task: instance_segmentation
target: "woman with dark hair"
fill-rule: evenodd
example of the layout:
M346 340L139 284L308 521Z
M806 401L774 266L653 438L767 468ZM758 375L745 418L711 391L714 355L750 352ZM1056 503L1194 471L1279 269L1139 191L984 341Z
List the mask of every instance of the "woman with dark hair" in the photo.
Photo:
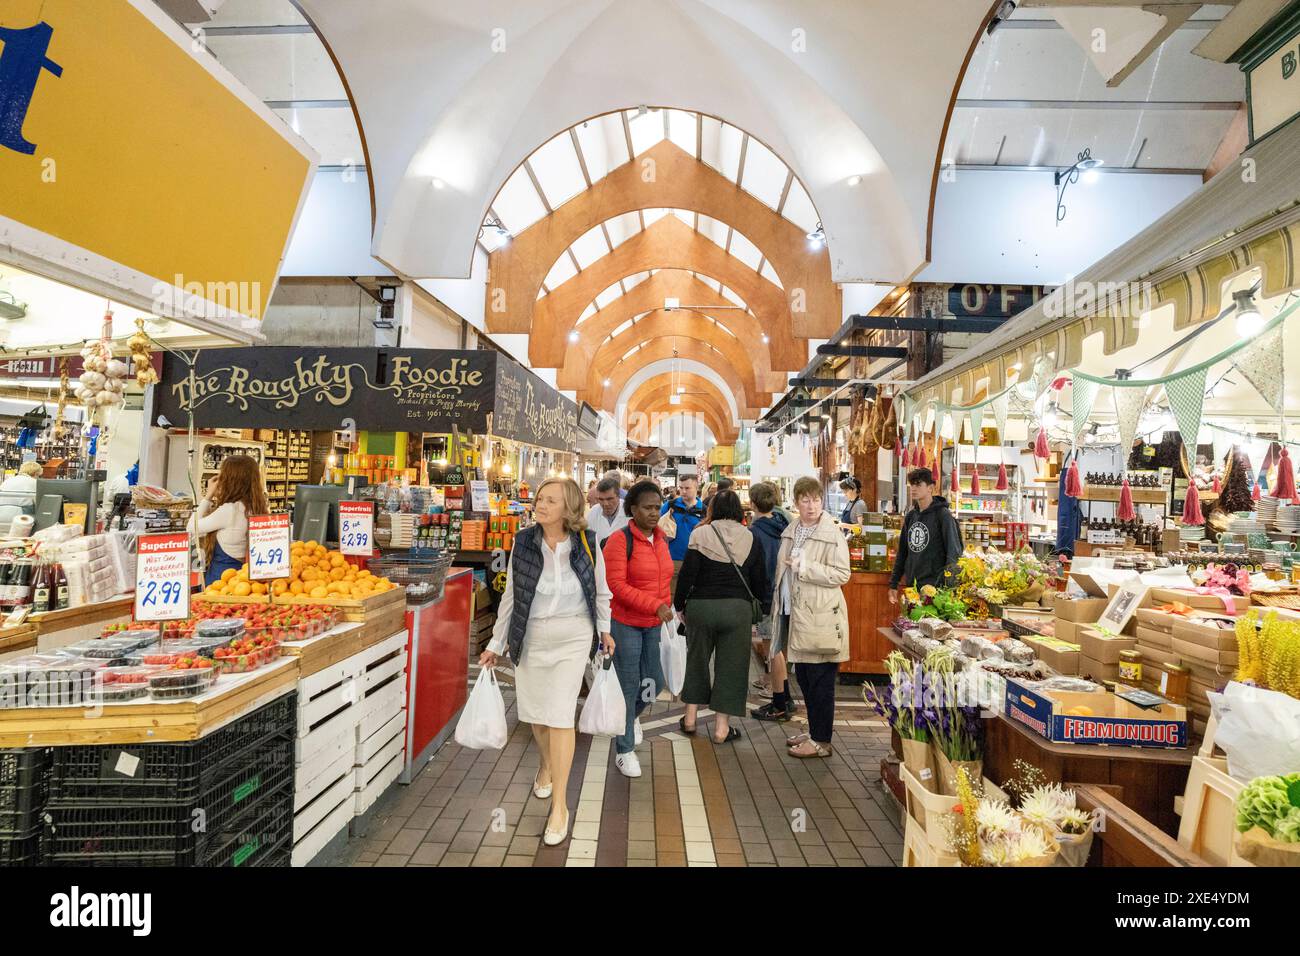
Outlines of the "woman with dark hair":
M744 511L735 491L721 491L711 500L708 520L693 532L676 587L673 604L686 620L687 653L686 674L681 696L687 711L678 724L684 734L694 735L699 705L707 705L717 713L714 743L724 743L737 739L741 733L730 725L730 717L745 714L751 643L753 599L762 602L765 614L771 606L763 550L743 523ZM709 660L713 660L713 678Z
M866 503L861 498L861 482L854 477L850 476L840 482L839 486L846 496L847 502L841 513L839 520L841 525L855 526L861 524L867 511Z
M674 620L670 583L674 569L666 538L656 530L663 499L657 483L642 480L630 488L622 505L629 522L605 540L604 557L608 584L612 595L612 633L616 642L614 665L627 706L626 733L616 738L616 768L627 777L639 777L642 771L634 748L642 742L639 715L652 703L665 683L660 660L660 633L662 626Z
M217 474L209 483L206 496L200 503L191 520L191 529L199 536L206 563L205 584L220 580L226 569L238 569L243 566L248 554L248 517L270 514L260 466L250 455L231 455L224 459Z

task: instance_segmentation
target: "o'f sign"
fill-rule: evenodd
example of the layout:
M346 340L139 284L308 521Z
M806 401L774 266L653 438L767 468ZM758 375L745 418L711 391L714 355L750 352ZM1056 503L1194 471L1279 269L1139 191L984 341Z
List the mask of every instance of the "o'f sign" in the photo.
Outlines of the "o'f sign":
M53 34L53 29L48 23L42 22L30 27L20 29L0 28L0 39L4 45L0 55L0 146L28 155L35 154L36 146L23 137L23 128L38 81L45 70L57 77L62 76L62 67L46 56Z

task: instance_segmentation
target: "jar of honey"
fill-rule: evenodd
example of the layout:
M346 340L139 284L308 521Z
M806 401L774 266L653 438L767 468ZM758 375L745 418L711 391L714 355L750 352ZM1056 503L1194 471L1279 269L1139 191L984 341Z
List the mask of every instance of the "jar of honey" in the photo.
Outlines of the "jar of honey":
M1185 706L1187 702L1187 696L1190 680L1190 672L1188 668L1175 664L1167 664L1165 668L1158 689L1159 693L1173 704Z
M1140 687L1142 680L1142 657L1139 651L1133 650L1124 650L1119 653L1118 673L1121 681L1135 687Z

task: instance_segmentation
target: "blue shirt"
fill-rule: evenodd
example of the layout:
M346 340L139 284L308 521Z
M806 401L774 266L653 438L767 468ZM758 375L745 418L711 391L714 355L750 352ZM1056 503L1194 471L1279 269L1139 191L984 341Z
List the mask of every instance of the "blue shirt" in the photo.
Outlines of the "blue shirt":
M664 504L661 509L661 515L666 514L671 507L677 529L676 536L669 541L670 558L675 561L681 561L685 559L688 547L690 534L700 523L704 516L703 504L699 500L689 510L680 496Z

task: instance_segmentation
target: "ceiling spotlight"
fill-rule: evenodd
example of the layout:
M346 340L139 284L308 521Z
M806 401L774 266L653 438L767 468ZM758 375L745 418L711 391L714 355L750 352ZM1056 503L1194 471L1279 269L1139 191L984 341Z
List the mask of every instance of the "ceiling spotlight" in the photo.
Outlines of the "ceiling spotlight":
M686 393L686 388L683 386L678 386L676 391L676 395L677 394L681 395Z
M671 311L680 308L680 298L668 297L664 301L664 309L667 311Z
M607 388L612 384L611 379L607 378L603 382L603 386Z
M580 333L576 330L571 330L568 334L568 340L572 343L577 343L580 338Z
M814 250L819 250L825 245L826 239L826 234L822 223L819 221L815 230L807 234L807 238L810 248Z
M851 187L857 187L862 181L863 177L860 175L854 175L849 177L846 184Z
M1042 426L1049 431L1057 426L1059 419L1058 409L1055 405L1051 405L1045 411L1042 417Z
M1237 314L1236 323L1237 334L1243 338L1249 338L1258 334L1264 326L1264 320L1254 300L1253 290L1241 290L1233 294Z
M499 218L493 215L490 215L484 220L483 227L480 231L480 238L482 238L485 231L491 231L496 235L500 244L503 245L509 242L511 235L509 231L504 225Z
M680 405L682 401L681 395L674 393L669 396L669 403L672 405Z
M761 340L763 344L768 344L770 341L770 337L764 332L761 336Z
M440 179L435 177L431 181L433 188L437 190L441 190L445 188L445 182Z

